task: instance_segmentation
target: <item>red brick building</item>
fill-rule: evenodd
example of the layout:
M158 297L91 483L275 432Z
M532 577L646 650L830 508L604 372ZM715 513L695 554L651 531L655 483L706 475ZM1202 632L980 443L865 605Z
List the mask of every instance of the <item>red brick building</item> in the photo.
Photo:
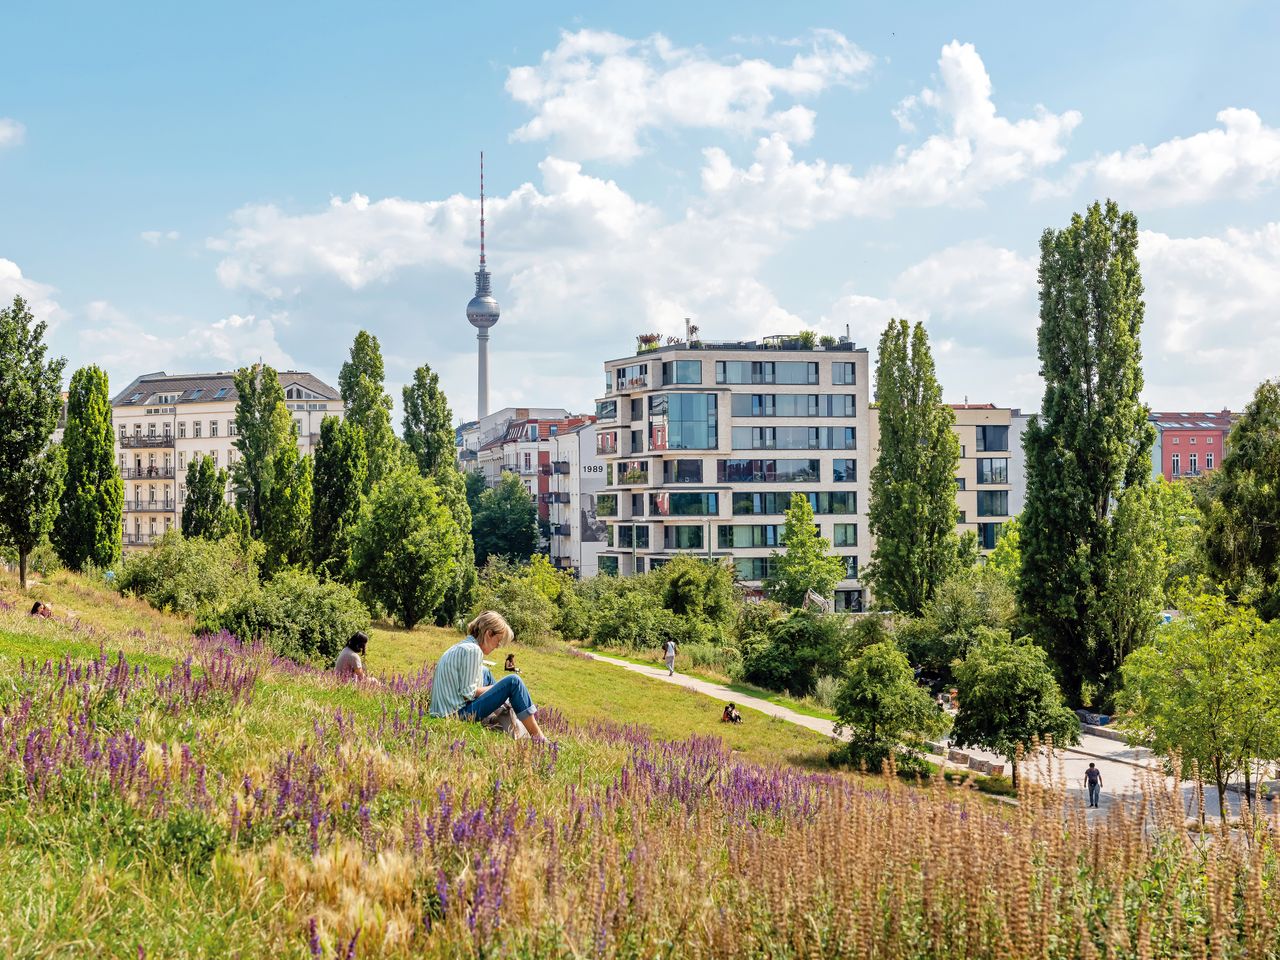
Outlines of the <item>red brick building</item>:
M1157 430L1157 438L1152 452L1153 474L1162 474L1167 480L1204 475L1220 466L1225 453L1227 436L1238 415L1227 409L1213 413L1201 412L1153 412L1149 418Z

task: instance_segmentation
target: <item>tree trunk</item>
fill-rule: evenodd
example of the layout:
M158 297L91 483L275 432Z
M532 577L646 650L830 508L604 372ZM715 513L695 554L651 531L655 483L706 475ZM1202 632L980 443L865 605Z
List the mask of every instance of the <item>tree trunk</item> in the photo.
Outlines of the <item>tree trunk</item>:
M1012 787L1015 793L1017 793L1019 781L1017 760L1015 755L1010 755L1008 758L1010 766Z
M1225 788L1225 782L1223 774L1221 762L1215 760L1214 765L1214 772L1215 782L1218 793L1218 801L1220 817L1225 823L1227 817L1226 811Z
M26 590L28 586L28 581L27 576L29 552L19 548L19 567L20 585L21 589Z

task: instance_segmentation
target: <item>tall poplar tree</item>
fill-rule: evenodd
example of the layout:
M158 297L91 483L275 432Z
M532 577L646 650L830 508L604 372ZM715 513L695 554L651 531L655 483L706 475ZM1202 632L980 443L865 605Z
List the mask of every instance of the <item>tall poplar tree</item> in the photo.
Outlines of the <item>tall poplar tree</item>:
M391 425L392 398L384 391L385 369L378 338L363 330L357 334L350 351L349 359L342 365L339 375L339 387L344 406L344 418L360 426L364 432L368 464L364 488L366 496L376 483L394 471L402 461L399 444Z
M96 365L78 369L70 380L66 411L66 425L62 444L66 460L66 476L59 509L59 516L51 534L51 540L62 562L70 568L80 570L87 561L108 568L119 560L122 548L122 515L124 488L115 457L112 415L107 374Z
M1136 217L1109 200L1073 217L1067 229L1047 229L1041 238L1039 355L1045 387L1041 414L1030 419L1023 441L1026 457L1027 499L1020 523L1022 559L1018 601L1029 632L1050 653L1068 699L1079 702L1083 683L1102 688L1112 681L1127 651L1108 625L1116 622L1107 609L1110 578L1125 575L1113 553L1113 509L1126 489L1147 481L1154 433L1139 397L1143 382L1139 336L1144 313Z
M367 468L367 454L363 429L357 423L330 416L324 418L315 452L311 524L312 561L319 574L347 582L350 576L351 556L354 533L360 519Z
M283 451L291 447L296 451L293 423L286 406L284 392L275 369L261 364L238 369L234 375L234 384L238 394L235 419L238 434L233 444L241 456L231 468L238 505L248 515L250 534L258 539L263 536L266 503L277 477L277 465Z
M952 409L944 404L924 325L891 319L879 343L875 388L880 438L879 454L870 473L869 529L875 540L871 566L866 575L877 605L915 616L920 613L939 585L960 566L960 541L955 529L958 518L955 479L960 453Z
M65 358L46 359L45 321L36 321L23 298L16 295L10 307L0 309L0 543L11 545L18 553L20 584L26 589L28 559L35 546L50 532L56 517L66 467L61 447L50 447L50 439L57 423L61 405L60 385Z
M266 493L264 502L262 539L266 549L263 566L266 573L273 574L285 568L307 568L310 559L312 498L312 459L300 453L297 443L291 435L289 443L281 448L276 458L273 483Z
M229 474L216 466L211 456L192 457L187 470L185 497L181 519L181 527L184 536L215 540L226 536L235 530L237 526L233 508L225 501Z

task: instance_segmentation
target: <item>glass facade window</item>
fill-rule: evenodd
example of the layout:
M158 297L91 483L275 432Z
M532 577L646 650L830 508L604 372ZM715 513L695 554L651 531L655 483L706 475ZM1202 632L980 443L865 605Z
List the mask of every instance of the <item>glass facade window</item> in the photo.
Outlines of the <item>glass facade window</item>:
M852 385L856 384L856 367L854 363L850 362L834 362L832 365L832 383L838 385Z
M783 491L764 493L734 492L732 496L732 511L734 515L772 515L785 513L790 503L791 493ZM820 491L805 494L815 514L855 514L857 510L857 494L852 491Z
M627 452L634 453L644 453L644 430L629 430L630 438L630 444Z
M659 417L665 417L668 411L667 394L654 394L648 397L648 410L650 418Z
M701 460L669 460L663 462L663 483L703 483L703 464Z
M851 546L856 547L858 544L858 528L857 524L849 523L838 523L833 525L833 545L839 547L847 547Z
M640 517L644 516L644 493L633 493L631 496L631 515L634 517Z
M976 427L976 450L980 452L989 451L1009 451L1008 440L1009 427L1001 425L986 425Z
M714 449L717 445L717 407L715 394L691 393L687 394L673 394L669 395L667 430L667 450Z
M977 458L977 484L1008 484L1008 458Z
M855 415L856 404L854 395L810 394L735 394L732 398L731 410L734 417L851 417Z
M863 591L859 589L851 589L849 590L836 590L834 597L834 609L838 612L859 613L863 611Z
M734 449L775 449L782 450L805 449L856 449L856 435L854 427L757 427L735 426L732 430L732 444Z
M753 524L749 525L718 525L718 546L723 549L762 547L775 547L780 545L782 534L785 528L781 525L771 524Z
M596 403L596 414L597 420L604 421L613 420L617 418L617 400L603 400Z
M644 411L644 402L643 398L633 398L630 403L630 420L634 422L642 420Z
M617 517L617 494L598 494L596 497L596 515L599 517Z
M619 571L618 558L617 556L602 555L598 557L598 572L603 575L617 576Z
M636 364L615 369L615 384L618 389L629 387L647 385L648 364Z
M845 570L845 577L848 579L858 579L858 555L842 555L840 559L844 562Z
M978 544L980 549L987 550L994 549L998 540L1003 523L995 522L977 523Z
M766 482L798 483L819 481L819 461L815 459L732 459L717 461L717 481L723 483Z
M647 483L649 475L648 470L648 461L623 461L619 463L619 483L623 484L640 483Z
M702 384L702 364L700 360L678 360L663 362L662 367L662 381L664 385L675 384Z
M721 384L785 384L790 385L818 383L818 364L814 362L796 361L716 361L716 383Z
M854 459L835 459L833 462L833 474L832 481L837 483L846 482L852 483L857 481L857 461Z
M702 549L704 545L704 531L702 526L669 526L664 529L664 548L672 550L697 549Z
M625 549L629 549L633 547L637 549L647 549L649 545L649 527L645 525L618 525L617 530L617 547Z
M715 516L718 512L718 494L713 492L701 493L664 493L649 494L650 516Z
M1007 516L1009 491L999 490L995 491L977 491L977 515L981 517L998 516Z
M756 581L767 579L770 575L772 570L772 557L752 557L750 558L735 558L734 563L738 577L743 580Z
M600 455L613 454L617 452L618 440L618 432L611 430L609 431L598 431L596 435L596 453Z

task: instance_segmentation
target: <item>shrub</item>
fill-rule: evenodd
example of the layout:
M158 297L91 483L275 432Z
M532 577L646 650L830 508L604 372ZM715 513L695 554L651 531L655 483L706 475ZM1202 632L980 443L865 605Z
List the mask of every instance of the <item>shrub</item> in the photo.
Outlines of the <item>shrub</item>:
M183 537L179 531L168 532L148 551L131 554L123 561L116 585L123 594L141 597L158 610L194 617L201 626L216 628L225 611L258 588L258 569L262 554L261 545L253 541L242 541L235 536L219 541Z
M608 598L601 609L594 636L598 644L633 650L664 646L668 639L675 639L678 644L681 640L679 619L668 610L656 604L645 590L633 590Z
M744 643L744 676L750 681L771 689L802 695L812 693L820 670L825 674L841 670L850 651L851 640L843 617L801 610L770 624L764 637L757 636Z
M824 708L829 710L834 708L835 703L840 687L840 680L827 674L818 678L814 686L813 698Z
M739 602L732 568L722 563L689 556L678 556L661 567L651 575L654 580L654 588L664 607L678 616L728 625L733 619Z
M709 668L733 680L741 679L743 670L742 655L736 647L712 643L690 643L680 646L680 653L687 657L694 668Z
M472 612L473 616L484 610L494 609L506 618L519 642L535 645L543 642L553 634L557 615L556 605L542 593L530 579L516 577L496 585L490 584L481 586L476 605Z
M286 569L278 573L258 589L243 595L219 618L218 626L227 629L243 640L261 640L279 655L301 661L333 661L352 634L369 626L371 614L351 589L335 581L323 581L308 573Z

